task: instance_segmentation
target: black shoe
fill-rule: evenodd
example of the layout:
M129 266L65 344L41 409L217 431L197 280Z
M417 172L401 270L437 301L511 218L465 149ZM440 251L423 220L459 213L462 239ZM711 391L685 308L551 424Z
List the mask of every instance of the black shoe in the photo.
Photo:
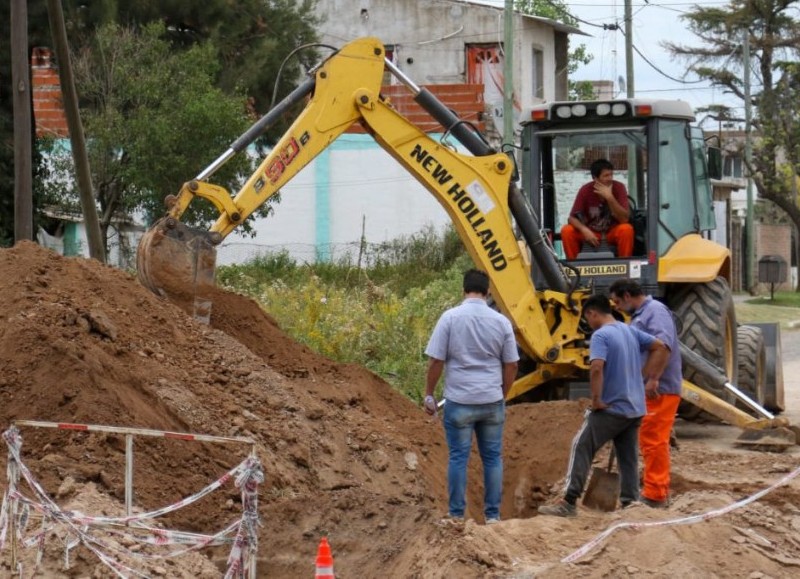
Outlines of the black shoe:
M577 509L575 505L568 503L566 500L562 499L556 503L551 505L543 505L538 507L538 513L542 515L565 517L573 517L577 516Z
M642 496L640 498L640 502L645 505L651 508L658 509L664 509L668 508L669 504L669 499L659 500L655 500Z

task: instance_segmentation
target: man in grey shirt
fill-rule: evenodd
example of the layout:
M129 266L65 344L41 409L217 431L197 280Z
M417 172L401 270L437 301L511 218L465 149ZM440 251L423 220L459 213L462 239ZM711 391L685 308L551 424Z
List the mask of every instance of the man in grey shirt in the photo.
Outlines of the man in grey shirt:
M486 302L489 290L489 278L485 272L473 269L465 272L463 282L464 300L460 305L445 312L437 323L425 351L430 358L427 372L425 408L429 414L435 414L437 408L434 391L443 370L446 370L444 384L444 427L449 450L448 480L449 502L449 517L456 519L464 519L467 467L474 431L484 470L484 512L487 525L499 521L503 481L502 448L503 427L505 418L505 396L515 379L519 357L511 323L506 317L490 308Z

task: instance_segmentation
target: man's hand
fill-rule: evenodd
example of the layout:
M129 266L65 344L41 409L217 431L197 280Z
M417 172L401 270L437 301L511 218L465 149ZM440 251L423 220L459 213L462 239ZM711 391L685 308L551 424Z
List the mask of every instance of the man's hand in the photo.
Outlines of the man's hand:
M613 197L612 186L603 184L596 180L594 184L594 192L607 202L609 202Z
M659 394L658 389L659 385L659 381L655 378L651 378L646 381L645 386L645 393L647 398L652 399L658 398Z
M585 228L582 233L585 241L595 247L599 246L600 240L596 233L589 228Z
M602 402L602 400L598 398L593 398L592 400L591 409L596 411L603 410L609 407L608 406L608 405Z
M437 414L437 402L434 396L429 395L425 397L423 406L427 414L432 415L432 416Z

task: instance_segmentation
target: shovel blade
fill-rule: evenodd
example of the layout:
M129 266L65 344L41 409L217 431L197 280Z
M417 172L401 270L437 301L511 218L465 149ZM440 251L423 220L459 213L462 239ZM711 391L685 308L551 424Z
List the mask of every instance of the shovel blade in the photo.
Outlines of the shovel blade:
M609 512L616 510L620 489L619 475L601 468L594 467L592 471L591 477L582 501L583 506L602 511Z

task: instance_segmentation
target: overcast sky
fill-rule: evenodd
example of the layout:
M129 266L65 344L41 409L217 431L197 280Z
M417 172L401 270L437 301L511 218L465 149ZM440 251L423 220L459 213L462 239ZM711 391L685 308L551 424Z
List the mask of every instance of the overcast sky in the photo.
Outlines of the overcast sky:
M693 46L700 45L699 41L687 28L680 16L696 5L709 6L726 6L729 2L721 0L648 0L632 0L633 22L633 44L659 70L676 79L696 81L697 77L686 73L686 63L672 58L662 46L663 41L668 41ZM624 36L621 31L603 30L602 25L618 23L624 29L624 0L565 0L571 13L585 22L579 23L578 27L592 37L572 36L571 44L585 44L595 59L588 65L582 67L571 77L576 80L616 80L626 76ZM718 89L711 89L707 83L684 84L668 78L656 70L634 51L634 73L636 96L687 100L695 108L712 104L726 104L733 107L740 107L740 102ZM504 6L505 0L482 0L497 6Z

